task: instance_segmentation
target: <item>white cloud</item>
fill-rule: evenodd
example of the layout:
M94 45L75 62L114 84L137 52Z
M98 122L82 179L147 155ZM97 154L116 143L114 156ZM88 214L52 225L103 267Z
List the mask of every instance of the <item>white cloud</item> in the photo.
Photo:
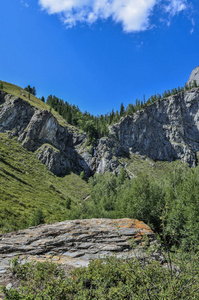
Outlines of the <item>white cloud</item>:
M25 0L21 0L21 4L28 8L29 6L29 5Z
M192 17L191 22L193 27L195 27L195 21Z
M190 34L193 34L195 27L195 21L192 17L191 22L192 26L193 26L191 30L190 29Z
M165 7L166 12L170 13L173 16L184 10L186 10L187 7L186 0L169 0L169 4Z
M94 23L98 19L107 19L110 17L116 22L122 24L124 31L128 32L144 30L148 27L149 23L149 17L152 10L157 1L158 0L39 0L39 3L43 9L47 10L49 14L59 13L63 14L64 19L64 23L69 27L73 26L80 22Z
M79 22L91 24L95 22L99 19L105 20L111 17L114 22L122 24L123 30L127 32L133 32L145 30L151 27L150 18L152 14L154 8L157 3L159 4L161 8L171 15L174 15L185 9L186 9L186 5L185 0L167 0L168 4L166 6L161 3L166 1L160 0L39 0L40 6L44 9L50 14L60 14L62 19L67 27L73 27Z

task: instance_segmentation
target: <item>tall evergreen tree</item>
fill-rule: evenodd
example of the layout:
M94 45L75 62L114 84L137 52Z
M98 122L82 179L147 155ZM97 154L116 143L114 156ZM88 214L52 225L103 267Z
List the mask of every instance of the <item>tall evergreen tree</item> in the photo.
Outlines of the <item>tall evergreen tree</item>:
M120 117L124 116L125 111L125 107L124 107L123 103L121 103L120 110Z

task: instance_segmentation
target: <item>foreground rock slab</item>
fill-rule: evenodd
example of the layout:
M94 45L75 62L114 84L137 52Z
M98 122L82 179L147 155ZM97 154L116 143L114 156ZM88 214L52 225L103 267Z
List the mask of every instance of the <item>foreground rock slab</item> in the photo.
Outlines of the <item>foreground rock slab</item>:
M140 221L131 219L120 219L116 220L108 219L89 219L87 220L78 220L59 222L60 223L42 225L19 231L0 235L0 276L5 272L9 264L9 260L19 255L19 259L23 261L40 261L51 260L64 266L73 267L88 266L90 260L108 256L115 254L118 257L134 257L138 255L143 255L144 236L148 237L148 245L158 244L155 235L149 226Z

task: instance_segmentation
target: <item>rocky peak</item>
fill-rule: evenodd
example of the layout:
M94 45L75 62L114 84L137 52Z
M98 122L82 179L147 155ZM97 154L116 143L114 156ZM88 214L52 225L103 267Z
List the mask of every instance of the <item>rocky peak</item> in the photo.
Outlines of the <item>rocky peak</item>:
M189 84L193 84L194 81L194 79L199 87L199 66L195 68L192 72L187 83L189 86Z

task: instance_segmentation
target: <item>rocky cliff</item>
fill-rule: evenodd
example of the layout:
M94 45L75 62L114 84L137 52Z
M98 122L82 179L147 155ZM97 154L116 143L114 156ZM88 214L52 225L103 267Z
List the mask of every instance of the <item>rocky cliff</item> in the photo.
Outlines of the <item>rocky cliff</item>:
M61 126L51 112L46 110L42 110L30 105L28 102L18 97L15 97L4 92L0 92L0 132L9 132L11 137L16 137L23 145L28 150L34 152L39 160L48 166L49 170L53 172L56 175L63 175L71 170L79 174L83 169L88 177L90 174L90 156L88 152L83 156L81 155L83 147L87 139L86 134L77 132L79 131L71 126Z
M119 123L109 127L109 136L100 139L95 147L87 147L87 137L85 133L81 133L72 126L63 126L59 124L57 120L51 112L47 110L42 110L31 105L26 101L8 94L4 92L0 92L0 132L9 132L11 137L16 137L23 145L27 149L34 152L38 159L47 166L55 175L63 175L71 170L79 175L83 169L87 177L96 172L118 171L121 165L120 160L121 157L128 157L135 154L141 157L147 156L153 160L173 161L179 159L194 167L197 163L197 153L199 150L199 89L198 87L158 101L152 104L143 110L131 115L122 118Z
M113 170L118 167L119 163L118 157L127 156L136 154L148 157L155 161L158 160L171 161L179 159L187 163L191 166L196 166L197 162L197 156L196 154L199 150L199 88L195 88L186 92L182 92L176 95L158 101L149 106L145 109L134 114L122 118L120 122L110 127L110 133L109 137L100 140L96 153L97 171L102 172L109 170Z

